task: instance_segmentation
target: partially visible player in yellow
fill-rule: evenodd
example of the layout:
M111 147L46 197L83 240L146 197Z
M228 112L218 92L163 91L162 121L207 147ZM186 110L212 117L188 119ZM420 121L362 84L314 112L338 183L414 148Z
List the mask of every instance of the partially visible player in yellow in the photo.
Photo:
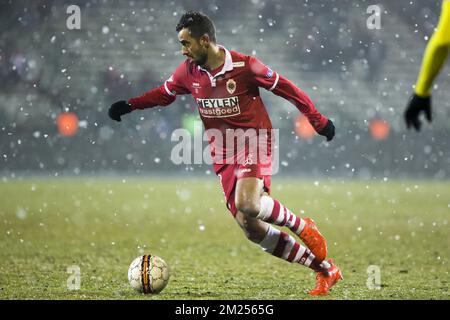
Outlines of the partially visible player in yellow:
M450 0L444 0L438 26L427 45L422 63L421 69L415 87L415 91L409 102L404 115L408 130L412 126L419 132L422 123L419 119L420 114L423 110L428 121L431 122L432 118L431 111L431 91L433 82L441 70L448 56L450 48Z

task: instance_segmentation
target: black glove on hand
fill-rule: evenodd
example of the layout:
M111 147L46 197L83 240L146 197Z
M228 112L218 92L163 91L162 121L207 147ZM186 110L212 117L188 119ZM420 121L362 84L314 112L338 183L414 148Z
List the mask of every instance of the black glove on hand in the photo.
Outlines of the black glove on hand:
M424 112L427 120L431 123L432 119L431 110L431 97L420 97L414 94L411 98L407 106L404 116L408 130L412 126L418 131L420 131L421 123L419 116L421 112Z
M335 127L332 121L330 120L329 119L326 125L318 134L326 137L327 139L327 141L331 141L335 135Z
M132 110L131 105L126 102L127 101L122 100L114 103L111 105L108 111L108 114L110 118L119 122L121 121L121 116L125 114L130 113Z

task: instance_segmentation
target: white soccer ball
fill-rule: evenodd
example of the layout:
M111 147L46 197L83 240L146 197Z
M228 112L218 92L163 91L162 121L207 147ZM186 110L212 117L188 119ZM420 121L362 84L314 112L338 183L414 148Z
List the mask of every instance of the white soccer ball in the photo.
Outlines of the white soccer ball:
M159 293L165 288L169 280L169 273L168 266L164 260L157 256L153 255L142 255L133 260L128 269L128 279L132 288L139 292L147 294L152 293Z

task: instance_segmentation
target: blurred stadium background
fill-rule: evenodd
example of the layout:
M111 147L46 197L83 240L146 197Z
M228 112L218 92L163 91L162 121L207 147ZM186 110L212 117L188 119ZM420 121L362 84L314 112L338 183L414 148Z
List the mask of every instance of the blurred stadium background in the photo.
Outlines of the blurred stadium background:
M351 177L363 179L422 178L444 179L450 177L450 73L447 65L435 85L433 126L425 125L421 134L406 130L403 113L417 76L426 43L438 21L441 2L436 0L372 1L327 0L271 1L249 0L205 1L109 1L105 0L75 1L2 1L0 5L0 164L3 179L26 175L60 176L67 175L152 174L157 175L180 174L204 176L211 173L209 165L175 166L170 160L171 150L175 143L170 141L172 131L199 119L193 99L189 96L180 97L170 107L135 112L120 123L112 122L107 115L107 109L112 102L138 95L162 83L182 60L175 27L182 13L187 10L201 10L215 20L218 42L228 48L255 55L268 65L290 79L308 93L320 111L334 120L337 128L337 138L330 144L323 143L323 137L305 139L296 124L300 121L297 109L288 102L267 92L262 93L275 128L280 128L280 175ZM66 111L75 113L79 120L79 129L73 136L64 136L58 132L57 121L59 115ZM380 31L366 28L367 6L378 4L382 9ZM80 5L81 13L81 30L67 30L67 7L72 4ZM381 132L376 125L381 122Z

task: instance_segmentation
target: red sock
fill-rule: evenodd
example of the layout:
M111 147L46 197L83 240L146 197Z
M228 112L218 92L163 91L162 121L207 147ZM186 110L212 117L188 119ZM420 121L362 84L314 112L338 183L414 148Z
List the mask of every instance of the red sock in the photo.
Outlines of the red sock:
M329 267L328 263L317 260L312 252L308 249L297 242L295 240L292 236L273 227L269 226L267 233L263 240L259 244L265 251L275 256L290 262L301 264L312 269L317 272L324 272Z
M289 209L284 206L278 201L268 196L261 196L260 205L260 212L257 217L262 220L279 226L286 226L293 232L298 235L300 234L306 224L304 220L298 217L292 213Z

